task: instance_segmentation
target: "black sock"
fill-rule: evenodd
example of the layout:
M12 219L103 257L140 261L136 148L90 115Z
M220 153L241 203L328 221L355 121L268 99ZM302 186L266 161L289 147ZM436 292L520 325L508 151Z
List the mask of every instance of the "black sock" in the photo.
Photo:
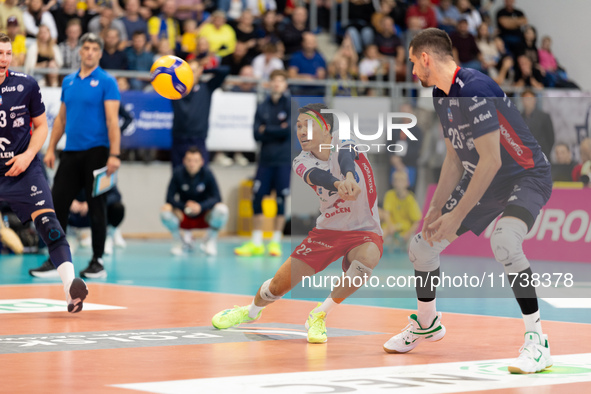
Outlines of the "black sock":
M416 291L418 300L422 302L429 302L434 300L436 295L436 288L431 289L432 277L439 277L440 273L440 267L435 270L430 272L426 272L420 271L415 270L415 276L422 279L417 279L416 286Z
M530 267L516 274L508 275L509 283L512 284L512 290L521 309L522 314L527 315L537 312L539 310L537 297L535 288L531 283L531 277L533 273Z

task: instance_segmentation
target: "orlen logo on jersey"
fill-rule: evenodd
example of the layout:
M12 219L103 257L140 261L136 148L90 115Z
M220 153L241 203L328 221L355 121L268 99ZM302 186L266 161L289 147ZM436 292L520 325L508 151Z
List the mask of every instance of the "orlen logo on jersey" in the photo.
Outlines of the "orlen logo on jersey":
M305 165L302 162L296 169L296 173L301 177L303 177L304 173L305 173L306 169Z
M0 93L10 92L14 92L16 91L16 87L12 86L7 86L2 88Z
M411 141L418 141L409 129L417 125L417 119L415 115L409 113L395 112L393 113L379 114L378 121L378 130L373 134L361 134L359 127L359 113L353 113L353 127L351 128L351 122L349 117L345 112L332 109L320 109L322 114L332 114L338 121L339 128L337 137L341 140L351 140L351 130L360 141L375 141L382 137L384 130L384 123L386 123L386 133L388 142L393 140L393 130L401 130ZM322 115L315 111L311 110L306 113L311 119L307 119L307 137L310 141L313 137L313 126L316 122L320 127L328 128L327 123ZM366 152L371 149L369 145L365 144L356 144L353 149L358 152ZM390 152L400 152L400 144L391 144L384 147ZM329 144L321 144L319 149L335 149L338 151L340 147ZM394 119L407 119L411 121L407 123L394 123ZM380 147L386 144L370 144L377 147L379 153ZM350 149L350 145L347 145L347 149Z
M14 157L14 152L4 152L6 148L4 145L10 145L11 143L11 141L3 137L0 137L0 150L1 148L2 152L0 152L0 158L5 159Z

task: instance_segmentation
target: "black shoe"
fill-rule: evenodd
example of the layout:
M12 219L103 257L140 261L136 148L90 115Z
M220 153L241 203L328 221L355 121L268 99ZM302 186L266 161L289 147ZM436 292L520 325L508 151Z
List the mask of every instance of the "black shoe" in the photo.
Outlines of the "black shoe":
M30 269L29 274L34 277L45 278L50 278L59 277L59 274L56 268L53 264L50 259L46 259L41 266L35 269Z
M83 302L88 294L88 290L86 285L84 281L79 278L75 278L72 282L69 289L68 312L73 313L80 312L83 308Z
M88 267L84 270L80 272L80 276L84 278L107 278L107 273L103 266L103 262L102 258L93 258L89 263Z

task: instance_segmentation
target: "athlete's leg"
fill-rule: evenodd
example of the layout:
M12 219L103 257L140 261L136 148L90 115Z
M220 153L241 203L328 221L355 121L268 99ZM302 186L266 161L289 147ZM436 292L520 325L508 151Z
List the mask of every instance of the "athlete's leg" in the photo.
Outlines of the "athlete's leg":
M219 312L212 319L213 326L219 329L229 328L244 323L252 322L260 318L263 308L279 299L288 292L306 276L311 276L315 274L315 270L311 267L302 261L293 257L289 257L277 271L274 277L264 282L257 292L252 302L249 306L237 307Z
M530 265L522 249L522 244L527 233L534 223L533 215L524 207L510 204L505 211L502 218L498 221L491 237L491 246L496 260L503 265L512 287L513 292L520 307L525 325L525 342L522 348L520 356L508 366L511 373L535 373L550 367L553 363L550 352L547 336L543 334L536 292L531 280L532 272Z
M180 224L184 217L184 213L179 209L174 207L170 204L167 203L161 208L160 217L162 223L171 233L173 240L173 245L171 249L171 254L179 256L182 255L187 247L184 243L184 237L181 236L180 228Z
M107 219L106 196L103 194L93 198L92 193L94 182L94 178L93 171L100 168L104 167L107 161L109 153L108 148L102 147L97 147L85 151L84 172L84 179L86 196L88 204L91 227L93 258L91 262L102 258L107 232Z
M205 254L212 256L217 255L217 238L220 230L224 227L227 222L229 214L229 210L227 206L221 202L214 205L214 206L206 215L205 219L209 227L208 228L206 237L204 241L201 245L201 248Z

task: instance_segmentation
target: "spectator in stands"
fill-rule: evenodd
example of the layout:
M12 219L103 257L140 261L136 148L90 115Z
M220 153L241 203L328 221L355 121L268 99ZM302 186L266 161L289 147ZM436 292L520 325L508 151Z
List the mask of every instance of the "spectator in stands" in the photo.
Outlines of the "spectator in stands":
M375 41L376 44L380 53L385 56L385 60L393 59L395 62L395 73L397 81L404 80L406 76L406 52L401 40L396 34L394 27L394 21L390 16L382 18L381 22L382 24L380 33L376 34Z
M523 43L522 27L528 24L526 16L521 10L514 8L515 0L505 0L505 7L501 9L497 12L496 19L499 30L500 37L502 38L508 51L515 57L519 55L523 50Z
M284 26L279 32L279 36L284 46L287 59L294 53L302 49L302 39L303 33L310 31L307 26L308 14L306 7L295 7L291 16L291 21Z
M118 29L108 28L105 33L103 54L100 60L100 67L105 70L128 70L128 65L127 56L123 51L119 50L120 38Z
M544 78L539 70L533 66L533 64L530 58L524 55L518 56L517 62L518 66L515 71L515 81L514 86L519 87L524 87L540 89L544 89L544 83L543 85Z
M476 39L476 43L481 54L482 54L483 64L483 72L487 73L493 79L496 75L496 66L500 58L500 54L492 36L491 35L487 23L483 22L478 28Z
M25 72L29 73L36 68L61 68L63 64L62 56L59 48L52 39L49 27L42 25L38 28L37 39L29 47L26 54L25 65ZM45 82L46 86L58 87L58 74L45 74Z
M346 35L342 41L338 49L333 58L333 61L339 58L343 58L347 61L348 67L348 71L353 75L358 75L358 69L359 57L357 53L350 37ZM333 69L332 71L332 75L336 75ZM330 66L329 67L329 71L331 71Z
M192 19L186 19L183 23L183 30L184 32L181 37L181 52L186 54L194 52L196 50L198 37L197 22Z
M271 11L274 13L274 18L277 8L277 4L275 0L263 0L265 1L257 0L246 0L248 9L250 9L253 15L257 18L263 16L268 12Z
M468 21L468 30L472 36L476 36L478 28L482 22L481 16L477 9L470 3L470 0L458 0L457 5L459 11L461 15L459 19L464 18Z
M203 0L175 0L176 6L176 10L175 17L183 26L185 21L189 20L193 20L197 22L195 19L195 15L198 10L204 10Z
M529 89L521 93L523 108L522 115L532 134L537 141L546 157L549 158L554 144L555 138L554 130L552 120L549 114L537 108L537 101L535 93Z
M27 38L36 38L38 34L40 25L44 25L48 27L51 39L56 43L58 38L58 33L54 18L50 13L42 10L43 4L43 0L30 0L27 9L23 15Z
M247 82L229 83L228 81L228 85L231 86L230 91L234 92L245 93L256 93L256 83L252 82ZM240 69L239 75L240 77L253 79L255 78L254 71L253 67L250 65L246 65Z
M536 44L537 38L537 33L535 28L528 24L525 28L523 33L524 37L524 41L523 52L519 55L525 55L531 60L534 67L539 69L543 75L545 71L539 67L539 60L538 49Z
M295 52L289 61L289 74L290 78L313 80L322 80L326 78L326 63L322 55L317 50L317 43L316 36L311 33L304 33L303 38L302 51ZM320 89L316 88L308 88L298 87L298 93L302 92L302 93L306 92L310 94L320 92Z
M376 45L369 45L366 49L364 58L360 61L359 66L359 73L361 81L375 80L378 73L385 75L387 70Z
M161 13L156 16L152 16L148 21L148 33L150 37L150 41L153 48L157 48L161 39L164 38L168 40L169 46L174 53L180 45L181 35L179 22L174 17L176 10L176 5L175 0L165 0L161 8Z
M255 27L254 22L254 18L251 11L249 9L245 9L240 16L238 22L234 28L237 42L245 43L248 53L248 57L251 59L258 54L257 44L257 40L258 36Z
M385 244L393 246L395 250L403 252L407 250L408 242L417 232L419 223L422 217L422 213L418 203L415 198L413 193L409 190L410 183L407 174L402 171L391 174L391 184L393 189L387 191L384 197L383 208L379 210Z
M254 75L257 78L265 80L268 80L272 72L276 70L283 70L284 68L283 62L278 56L277 46L272 43L267 43L263 48L263 52L259 55L253 59L252 64Z
M132 46L125 49L125 53L127 60L129 70L138 71L150 71L153 61L153 54L147 50L147 37L145 32L140 30L133 33L132 40ZM146 80L141 80L134 78L129 80L130 87L134 90L142 90L150 83Z
M371 17L371 25L376 32L381 32L381 22L382 18L388 16L392 18L396 27L397 27L397 34L405 30L406 7L406 3L401 3L394 0L380 0L380 9L376 10ZM369 43L373 43L373 38Z
M245 10L247 10L252 14L251 10L247 8L247 0L218 0L218 9L224 12L227 16L228 20L233 21L238 20Z
M153 61L157 61L160 57L164 56L173 55L175 54L174 50L170 47L170 41L166 38L161 38L156 48L156 52L153 56Z
M213 174L205 164L200 148L193 146L188 148L183 156L182 165L175 169L167 191L166 203L161 210L161 220L164 226L172 233L175 244L171 250L171 254L179 256L192 251L194 247L192 235L192 229L208 229L205 239L200 248L206 254L214 257L217 253L217 238L219 230L223 228L228 218L228 207L221 202L221 198L216 180Z
M461 15L458 9L453 5L452 0L440 0L439 5L435 7L436 14L439 28L445 31L449 34L455 31L456 27Z
M278 256L282 255L281 240L285 223L285 200L290 192L291 156L291 102L288 89L287 74L284 70L276 70L271 75L271 91L269 96L258 105L255 115L253 131L255 140L261 143L258 166L253 187L253 230L251 240L234 250L235 254L242 256L257 256L265 254L265 248L263 244L263 217L262 202L264 197L269 195L275 189L277 202L277 214L274 225L273 237L267 248L268 253L272 256Z
M124 23L116 17L113 9L108 7L104 7L100 10L100 14L91 19L88 25L88 31L98 35L105 40L106 38L106 32L110 29L115 29L119 32L120 46L120 50L124 49L128 40L126 29Z
M498 36L494 38L494 42L500 57L499 61L497 63L495 68L497 72L495 76L491 76L499 85L503 85L507 83L507 79L511 70L513 70L514 64L513 58L510 53L506 50L504 41Z
M211 102L211 98L214 91L221 86L229 71L227 67L220 67L206 72L214 76L205 82L199 80L204 72L202 65L198 60L194 59L188 62L194 74L195 83L192 90L183 98L179 100L172 100L173 115L171 160L173 169L182 165L182 161L186 151L191 146L196 146L200 149L205 165L209 160L209 156L205 146L205 140L207 137L209 126L209 117Z
M396 144L403 146L405 149L394 153L390 156L392 168L391 169L392 172L403 171L407 173L411 190L415 190L418 170L418 163L421 151L421 144L423 140L423 132L419 126L414 126L412 129L412 133L417 139L416 141L410 140L404 132L398 129L393 131L392 137ZM399 110L400 113L405 113L414 114L413 107L409 104L401 104ZM408 118L401 119L401 123L409 123L412 121Z
M125 5L125 12L124 16L120 19L124 26L125 26L126 34L129 40L132 40L133 34L137 31L141 31L147 36L148 32L147 23L145 19L140 15L140 0L126 0ZM128 47L129 45L132 43L128 43Z
M373 32L371 25L372 16L376 11L373 0L356 0L352 1L349 1L349 8L348 19L349 23L346 27L346 35L351 37L358 53L362 53L364 47L372 43L373 41ZM329 13L331 6L331 0L326 0L326 6L327 14L325 18L325 24L321 24L322 27L329 29L330 14Z
M417 0L416 5L409 7L406 15L406 24L409 30L414 31L420 30L432 27L437 27L437 18L434 10L430 0Z
M213 69L218 67L220 63L220 59L214 52L210 50L210 44L206 36L198 38L196 51L194 53L187 56L187 60L195 59L199 61L202 67L206 70Z
M13 16L17 18L18 24L20 28L19 34L26 35L25 25L23 11L18 5L18 0L6 0L0 4L0 32L6 32L6 23L9 17Z
M453 52L456 63L463 67L475 69L481 71L485 70L487 65L485 62L474 37L468 30L469 27L468 22L463 16L458 23L457 27L457 31L453 32L450 36L453 46Z
M546 75L545 82L545 86L550 87L557 87L578 89L577 85L571 81L569 81L566 71L559 65L551 50L552 41L549 36L542 37L542 43L541 47L538 51L539 61L539 65Z
M18 32L22 31L18 25L18 20L14 15L8 18L6 25L6 34L10 37L12 44L12 56L11 67L20 67L25 64L26 48L26 37Z
M196 5L196 10L194 15L194 19L199 27L203 24L209 21L209 20L211 16L210 12L207 11L203 2L198 2Z
M66 30L66 40L60 43L59 46L63 60L63 67L67 69L79 69L81 61L79 39L81 37L82 31L81 23L79 19L71 19L68 23Z
M281 42L277 25L277 12L271 10L264 13L259 25L258 26L256 31L257 37L257 44L260 51L266 43L272 42L276 44L281 45L280 52L284 52L283 44Z
M580 163L575 166L572 173L572 177L573 181L579 182L583 182L584 186L587 187L590 185L591 171L591 138L586 138L581 141L580 146Z
M555 182L569 182L573 180L572 176L576 163L574 163L572 153L569 146L564 143L557 143L554 147L555 159L552 163L551 171L552 175L552 180Z
M238 75L243 67L251 64L251 58L248 57L247 43L238 41L236 45L235 51L231 54L226 56L221 59L221 64L229 67L230 71L230 75Z
M58 8L52 11L51 12L54 18L58 32L58 43L61 43L67 40L67 31L68 23L73 19L78 19L80 22L82 30L80 31L85 31L88 24L88 17L85 11L77 8L77 0L63 0Z
M215 53L218 56L222 57L232 53L234 51L236 43L236 34L230 25L226 24L226 18L224 12L219 10L212 13L211 22L203 25L200 30L200 37L205 37L209 43L211 51Z
M356 65L351 64L347 58L343 57L335 57L330 66L329 67L329 78L335 80L331 87L333 96L358 96L357 89L355 83L357 76L357 69Z

